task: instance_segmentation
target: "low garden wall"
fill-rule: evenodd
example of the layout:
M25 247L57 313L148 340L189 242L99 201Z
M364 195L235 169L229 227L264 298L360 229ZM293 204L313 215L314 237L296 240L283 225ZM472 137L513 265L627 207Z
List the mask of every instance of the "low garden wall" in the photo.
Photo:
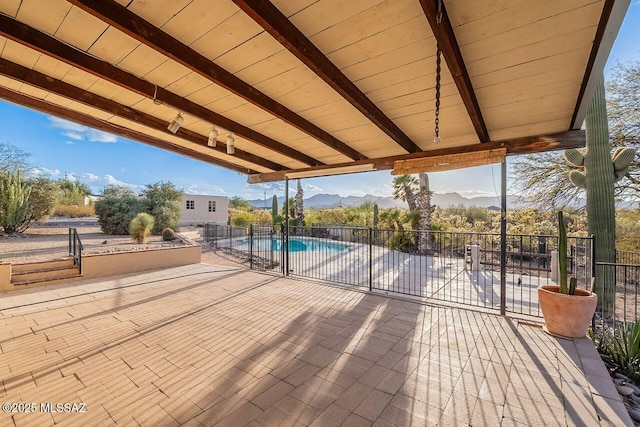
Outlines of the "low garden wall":
M201 263L201 244L192 244L185 246L134 251L126 251L100 254L86 255L82 256L82 279L97 278L166 268ZM0 292L18 289L11 282L11 264L0 262ZM28 287L47 285L51 282L43 282L39 284L32 284Z
M11 284L11 263L6 263L0 262L0 291L4 291L9 290L14 288Z
M201 262L201 246L196 244L182 247L156 249L126 252L119 252L104 254L88 255L82 256L82 274L83 278L89 278L106 277L121 274L133 273L148 270L167 268L199 263Z

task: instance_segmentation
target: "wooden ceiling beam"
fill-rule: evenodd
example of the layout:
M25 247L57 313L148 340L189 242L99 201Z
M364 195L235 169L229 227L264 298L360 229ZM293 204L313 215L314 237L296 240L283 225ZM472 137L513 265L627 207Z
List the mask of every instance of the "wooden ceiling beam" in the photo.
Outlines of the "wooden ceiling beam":
M609 20L615 4L615 0L606 0L603 9L598 25L589 58L587 64L574 110L570 124L570 129L579 129L582 125L582 120L577 120L587 88L592 78L592 74L600 49L607 27ZM585 115L591 103L591 99L589 99L584 110ZM594 81L598 82L601 76L595 76ZM601 61L607 61L605 56ZM590 94L593 95L593 90Z
M586 134L582 129L563 132L545 135L525 137L507 140L495 141L467 146L459 146L426 151L417 153L386 157L324 166L249 175L248 182L253 183L280 181L284 180L287 174L309 172L308 176L323 176L330 175L332 169L340 170L361 165L372 165L372 170L392 170L396 161L413 160L417 159L461 155L470 155L474 153L483 153L489 150L499 150L506 149L506 156L529 154L542 152L584 147L586 143ZM317 175L312 174L315 170Z
M367 157L265 94L221 67L197 52L114 1L100 0L67 0L72 4L123 32L138 41L150 47L211 81L221 86L312 137L329 147L354 160L366 159Z
M417 145L387 116L350 80L283 14L268 0L233 0L235 4L308 67L368 119L377 126L399 145L410 153L419 152L423 150Z
M480 142L483 143L490 141L488 131L479 105L457 41L443 1L441 5L442 18L439 24L437 19L438 11L438 0L419 0L425 15L430 25L435 38L439 42L442 53L477 134Z
M57 79L52 78L37 71L26 68L5 59L0 58L0 74L65 98L112 114L116 116L130 120L167 134L169 136L174 136L167 128L166 121L123 105L88 91L79 88ZM233 157L276 171L285 169L285 167L250 153L237 149ZM197 133L181 127L175 135L191 143L207 147L208 138ZM218 141L217 147L209 149L226 154L226 144Z
M85 114L69 110L62 107L39 99L24 95L6 88L0 87L0 98L19 105L93 128L116 135L148 144L158 148L168 150L208 163L236 171L245 174L253 174L258 173L257 171L239 166L219 159L215 159L203 153L180 146L175 145L167 141L151 137L145 134L110 123L106 122Z
M320 161L287 146L279 142L171 92L101 60L85 53L29 26L0 13L0 34L4 37L68 64L121 87L148 98L153 99L157 89L156 99L165 104L230 131L243 138L290 158L311 166L324 164Z

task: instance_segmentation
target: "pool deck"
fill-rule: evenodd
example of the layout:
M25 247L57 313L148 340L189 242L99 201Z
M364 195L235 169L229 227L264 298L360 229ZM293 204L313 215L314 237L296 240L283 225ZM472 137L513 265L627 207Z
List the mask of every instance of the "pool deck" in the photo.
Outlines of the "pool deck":
M17 291L0 296L0 370L2 403L34 403L35 413L0 413L0 425L21 425L262 426L303 425L326 426L406 426L411 425L494 426L556 425L560 426L633 425L600 358L589 339L561 340L543 333L540 325L480 311L399 299L319 283L257 273L235 268L202 264ZM74 403L86 405L82 413L51 412L39 404Z

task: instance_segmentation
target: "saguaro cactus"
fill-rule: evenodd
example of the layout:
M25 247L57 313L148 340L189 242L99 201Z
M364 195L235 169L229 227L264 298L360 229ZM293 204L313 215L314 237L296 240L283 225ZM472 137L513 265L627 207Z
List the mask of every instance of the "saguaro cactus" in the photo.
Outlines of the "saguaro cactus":
M568 273L567 244L567 240L566 225L564 219L563 212L559 210L558 215L558 262L560 282L559 287L559 293L574 295L576 287L577 281L576 277L571 277L570 284L568 284Z
M299 178L297 181L297 192L295 198L295 214L297 226L301 227L304 226L304 218L303 195L303 190L301 185L301 181Z
M636 151L631 148L618 148L611 157L604 87L604 80L601 78L586 116L586 128L587 136L585 152L574 149L564 151L567 163L579 169L570 172L569 177L573 184L586 190L588 230L596 238L596 245L595 249L596 261L603 262L615 262L615 214L614 183L626 175ZM615 282L610 282L607 277L596 277L596 292L601 296L598 303L601 309L612 309Z
M272 220L275 225L275 223L278 217L278 201L276 195L273 195L272 200Z
M373 226L374 228L378 228L379 220L379 209L377 203L373 205Z

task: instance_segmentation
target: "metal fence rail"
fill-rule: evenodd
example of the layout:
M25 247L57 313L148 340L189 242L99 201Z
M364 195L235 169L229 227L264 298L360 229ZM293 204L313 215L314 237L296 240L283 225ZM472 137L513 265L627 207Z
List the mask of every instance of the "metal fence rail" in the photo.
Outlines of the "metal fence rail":
M604 289L598 295L599 301L595 321L602 326L615 329L620 326L640 320L640 265L636 264L606 263L596 262L596 277L603 282Z
M623 250L616 250L616 263L621 264L640 265L640 252L636 252Z
M337 226L289 227L288 234L286 228L254 225L248 228L205 224L205 241L251 260L251 268L385 292L415 296L495 309L500 309L501 267L501 241L498 233L476 233L430 232ZM537 286L557 282L553 269L558 236L509 234L506 241L505 294L506 311L537 316L541 316L537 298ZM578 278L578 287L587 288L593 275L592 239L585 237L570 237L568 254L570 273Z

